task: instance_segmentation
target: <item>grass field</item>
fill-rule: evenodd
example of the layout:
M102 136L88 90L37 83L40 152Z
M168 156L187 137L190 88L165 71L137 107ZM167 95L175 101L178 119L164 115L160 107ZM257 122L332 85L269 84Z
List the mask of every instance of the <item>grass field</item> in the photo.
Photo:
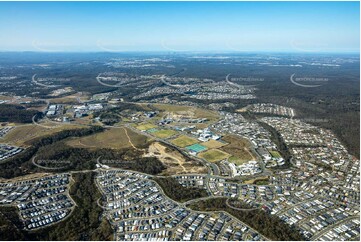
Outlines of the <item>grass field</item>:
M137 129L142 130L146 130L154 128L158 127L157 126L149 123L144 123L146 124L142 124L136 127Z
M79 103L78 100L79 98L82 102L83 101L89 100L89 95L86 93L74 93L76 94L69 95L62 97L57 98L53 98L47 99L52 103L63 103L61 104L70 103Z
M272 157L277 158L282 158L282 157L278 151L269 151L272 156Z
M1 140L2 143L6 143L16 145L27 145L29 141L35 138L52 134L64 130L68 130L72 129L83 128L81 127L82 126L66 124L68 125L60 124L59 126L55 126L55 124L51 123L50 123L45 126L53 127L55 128L49 128L43 127L33 124L21 125L17 126L8 133Z
M68 141L67 140L67 144L73 147L84 148L110 148L114 149L131 148L132 144L136 147L143 147L148 142L148 138L133 131L125 128L127 132L127 134L123 128L117 128L115 129L110 129L103 132L79 138L73 138Z
M187 115L191 114L192 118L206 118L210 120L210 121L214 121L219 119L219 115L215 112L214 111L197 108L188 106L179 105L161 104L154 104L153 106L161 111L166 112L172 112L178 114L187 114ZM162 115L161 113L160 116Z
M53 98L49 100L53 103L63 104L70 103L78 103L78 101L76 97L74 96L67 96L65 97Z
M172 136L177 133L176 131L172 130L159 130L152 133L155 136L159 138L168 138Z
M204 159L210 162L215 162L228 158L230 155L227 153L223 151L216 149L212 149L201 153L197 156Z
M250 148L251 146L250 142L246 139L233 135L229 135L224 137L221 139L228 143L228 145L221 147L220 150L221 150L228 153L232 156L230 161L231 161L237 165L239 165L245 162L252 160L258 160L256 155L254 154Z
M8 100L8 101L13 99L13 97L2 95L0 95L0 99L3 100Z
M219 141L213 140L212 139L206 142L200 143L210 149L219 148L223 146L227 145L227 143L224 143Z
M192 144L198 143L197 139L187 136L183 135L179 137L176 137L178 138L172 140L171 143L173 143L175 145L183 148L187 146L194 145Z
M229 157L228 161L237 165L240 165L247 162L247 160L244 160L243 158L243 160L237 157L233 156Z

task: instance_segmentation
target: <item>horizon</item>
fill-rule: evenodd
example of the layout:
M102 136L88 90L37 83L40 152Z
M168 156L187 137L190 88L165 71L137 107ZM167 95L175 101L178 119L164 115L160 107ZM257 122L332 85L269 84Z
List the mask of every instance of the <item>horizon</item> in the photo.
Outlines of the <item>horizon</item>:
M156 50L142 50L136 51L138 50L130 51L89 51L86 50L82 51L52 51L20 50L16 50L6 51L0 50L0 54L5 53L23 53L46 54L133 54L145 53L148 54L174 54L178 55L185 54L306 54L304 55L311 54L351 54L360 55L361 53L358 49L358 51L255 51L232 51L212 50L196 51L198 50L188 51L178 51Z
M359 2L0 2L0 31L5 34L0 40L0 52L24 52L28 51L54 53L64 52L77 53L89 52L93 53L106 52L120 53L129 52L173 52L177 53L194 52L275 52L300 53L304 52L317 53L360 53L360 22Z

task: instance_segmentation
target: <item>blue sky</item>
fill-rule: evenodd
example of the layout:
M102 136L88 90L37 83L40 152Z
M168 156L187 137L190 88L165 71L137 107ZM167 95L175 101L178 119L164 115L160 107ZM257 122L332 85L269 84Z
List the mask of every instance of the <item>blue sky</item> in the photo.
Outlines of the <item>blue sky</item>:
M22 50L41 51L274 51L341 52L359 51L360 39L360 20L359 2L0 2L0 51Z

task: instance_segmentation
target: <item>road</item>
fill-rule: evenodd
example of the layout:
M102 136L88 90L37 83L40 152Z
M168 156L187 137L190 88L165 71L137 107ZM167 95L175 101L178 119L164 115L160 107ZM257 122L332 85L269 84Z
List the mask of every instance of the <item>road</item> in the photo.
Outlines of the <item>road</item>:
M35 79L35 78L37 74L34 74L32 77L32 82L37 85L44 87L51 87L49 88L59 87L59 85L48 85L41 83L37 82Z

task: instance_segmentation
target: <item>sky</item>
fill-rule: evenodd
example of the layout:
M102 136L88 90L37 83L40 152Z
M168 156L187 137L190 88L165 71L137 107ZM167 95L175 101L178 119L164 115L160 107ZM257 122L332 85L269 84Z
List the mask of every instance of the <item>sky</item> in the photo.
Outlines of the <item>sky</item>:
M360 40L360 9L359 2L0 2L0 51L108 51L112 52L135 51L238 51L313 52L359 52Z

